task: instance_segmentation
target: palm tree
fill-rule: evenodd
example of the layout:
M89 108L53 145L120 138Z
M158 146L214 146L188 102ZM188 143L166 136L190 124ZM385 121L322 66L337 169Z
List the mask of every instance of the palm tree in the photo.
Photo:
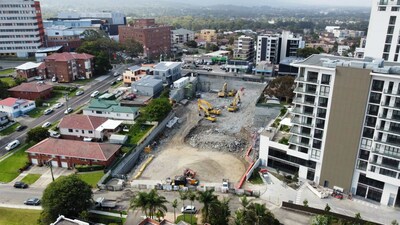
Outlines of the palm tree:
M168 211L167 210L167 208L165 204L168 202L164 196L159 195L157 191L154 189L150 191L147 196L147 203L149 211L149 214L150 218L153 218L156 211L158 210L164 212Z
M146 217L148 217L147 210L149 209L148 206L147 195L149 195L145 192L139 192L135 197L131 199L129 208L134 210L139 209L141 209L142 212L144 212Z
M182 191L179 191L180 198L182 201L182 206L184 207L185 206L184 201L188 199L187 198L186 192ZM183 214L184 218L185 221L185 214Z
M208 223L209 221L209 215L210 205L217 200L217 198L213 193L214 190L211 190L213 189L202 192L198 192L198 201L202 203L203 203L202 214L203 212L203 223Z
M174 210L174 223L176 220L176 209L178 205L178 202L176 198L172 203L172 206Z
M193 206L193 202L195 201L196 197L195 193L191 192L193 191L188 191L186 194L188 199L191 201L191 205ZM192 225L193 213L190 214L191 223Z
M271 225L280 224L279 222L270 211L266 208L265 204L254 203L250 203L248 207L248 213L245 220L246 220L247 224L255 224L259 225L264 224L269 224Z
M156 216L158 221L161 222L161 218L164 218L165 214L162 210L158 210L155 212L155 216Z

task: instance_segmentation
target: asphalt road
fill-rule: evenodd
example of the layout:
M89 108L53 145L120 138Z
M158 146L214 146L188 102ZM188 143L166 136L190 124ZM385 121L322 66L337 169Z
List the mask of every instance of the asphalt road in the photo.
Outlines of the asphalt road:
M22 143L25 141L26 134L30 129L35 127L40 126L45 122L49 122L53 123L61 119L65 116L64 112L67 106L65 103L64 106L58 109L55 109L54 112L49 115L44 115L36 119L29 123L24 123L28 128L20 132L15 132L10 135L3 137L1 137L0 142L0 156L5 155L7 152L4 147L10 142L17 139ZM96 90L102 92L108 89L112 85L110 84L118 78L111 75L116 71L121 72L127 65L120 65L114 70L108 73L109 77L102 81L95 83L91 84L91 86L87 89L83 95L74 97L68 101L68 107L76 109L83 105L90 100L90 96L92 92Z

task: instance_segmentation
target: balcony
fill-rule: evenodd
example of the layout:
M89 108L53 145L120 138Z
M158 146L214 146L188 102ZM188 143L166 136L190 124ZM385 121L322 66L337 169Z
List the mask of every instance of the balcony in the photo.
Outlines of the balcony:
M400 147L400 142L396 142L391 140L382 141L382 139L377 138L373 140L376 140L374 141L382 144L389 145L399 147Z
M290 131L290 133L298 135L309 138L313 137L311 135L311 134L299 131L301 130L297 128L292 128Z
M296 93L302 93L316 95L319 93L315 90L317 89L305 89L302 87L298 87L293 91Z
M389 128L389 130L387 130L381 127L377 127L377 130L382 131L387 133L391 133L395 134L400 135L400 130L392 129Z
M292 112L293 114L304 115L310 116L314 116L314 114L315 113L306 111L299 109L301 108L296 107Z
M316 84L318 84L318 80L316 79L307 79L306 82Z
M396 170L394 171L397 172L399 171L399 167L394 166L390 165L382 164L383 163L378 163L374 160L370 160L369 162L370 164L385 168L392 170Z
M296 78L295 81L296 82L304 82L305 80L304 76L300 76Z
M295 124L300 125L312 127L313 126L312 122L308 123L309 122L302 121L298 118L293 118L291 122Z
M400 96L400 91L399 90L397 91L393 90L389 90L385 89L384 92L384 94L398 96Z
M298 140L299 139L294 136L291 136L289 140L289 143L292 144L305 147L308 148L311 146L309 143L302 142Z
M394 158L399 159L400 159L400 153L396 153L387 151L381 150L374 148L372 148L372 152L375 154L376 154L380 155Z

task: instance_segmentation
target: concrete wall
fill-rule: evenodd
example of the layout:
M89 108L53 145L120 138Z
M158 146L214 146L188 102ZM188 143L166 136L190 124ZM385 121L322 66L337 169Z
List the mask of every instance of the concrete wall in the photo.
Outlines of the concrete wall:
M324 152L321 173L320 184L323 186L326 180L328 187L338 186L344 188L345 192L350 191L353 172L354 172L356 160L365 112L366 104L368 97L370 82L371 78L370 74L370 70L354 68L337 67L331 101L331 109L327 128L326 141L324 145Z

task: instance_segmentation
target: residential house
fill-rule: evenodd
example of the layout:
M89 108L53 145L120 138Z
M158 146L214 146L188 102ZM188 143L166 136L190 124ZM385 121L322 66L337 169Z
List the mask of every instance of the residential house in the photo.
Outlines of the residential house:
M47 138L27 150L29 161L34 165L43 165L50 161L53 167L73 168L77 165L102 165L106 167L112 164L117 155L120 151L121 145L110 144L106 143L86 142L71 140L51 138Z
M42 63L27 62L15 68L17 73L17 75L18 77L27 79L29 81L34 80L35 77L47 78L47 70L45 65L46 64Z
M167 62L161 62L157 64L154 68L154 76L159 77L161 80L162 78L163 83L170 84L177 80L181 77L181 67L182 63L180 62L169 62L165 61Z
M0 111L8 114L9 118L15 118L25 114L32 110L36 108L35 102L30 100L20 99L14 98L10 98L12 97L1 100L0 101Z
M52 93L53 87L52 85L38 83L34 82L29 82L31 83L22 83L19 85L12 88L8 89L9 94L10 93L11 97L30 100L45 99L51 97Z
M145 76L140 80L133 83L132 84L132 92L138 95L151 96L151 97L156 96L162 92L163 88L163 83L161 79L157 79L152 76Z
M60 122L58 126L59 128L59 132L63 138L68 139L81 140L86 137L87 138L91 138L95 140L103 140L104 134L96 130L101 124L105 123L108 119L103 117L99 117L83 115L79 114L70 114L72 115L65 116Z
M138 224L136 225L189 225L189 224L183 221L178 222L177 224L169 221L165 219L163 219L163 220L159 222L150 218L146 218Z
M9 121L7 113L3 112L0 112L0 127L1 127L8 123Z
M92 77L94 73L94 56L89 54L83 53L82 54L65 52L63 53L55 53L45 58L45 62L49 77L57 77L58 82L66 83L71 82L77 79L88 79Z
M81 221L77 219L70 219L62 215L60 215L55 222L50 224L51 225L90 225L89 223Z
M87 107L83 109L83 114L86 115L101 117L110 118L108 119L125 120L132 121L136 119L136 118L139 114L139 108L135 107L121 106L118 101L111 100L91 99L91 100Z
M124 71L122 75L123 77L123 81L125 85L129 86L134 82L138 81L139 80L143 77L147 75L151 75L153 74L154 64L143 64L140 66L136 65L136 66L129 67L128 69Z

